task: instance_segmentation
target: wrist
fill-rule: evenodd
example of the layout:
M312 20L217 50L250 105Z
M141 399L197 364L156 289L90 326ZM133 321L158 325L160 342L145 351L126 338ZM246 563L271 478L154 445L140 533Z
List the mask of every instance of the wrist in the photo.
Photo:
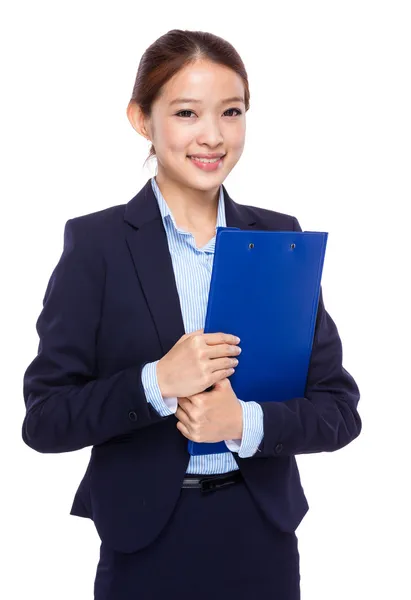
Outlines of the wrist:
M242 405L240 401L238 401L232 414L232 418L230 421L230 426L224 439L237 440L241 440L243 435L243 410Z
M237 413L235 437L231 438L234 439L239 439L241 440L243 436L243 421L244 417L243 408L241 403L238 399L237 409Z
M159 388L163 399L166 398L171 397L173 396L167 388L167 386L164 381L164 377L162 367L161 359L157 362L156 369L156 373L158 386Z

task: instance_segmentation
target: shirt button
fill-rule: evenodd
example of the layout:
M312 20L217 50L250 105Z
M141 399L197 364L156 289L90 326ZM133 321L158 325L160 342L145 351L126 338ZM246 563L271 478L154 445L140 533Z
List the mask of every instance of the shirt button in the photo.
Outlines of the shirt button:
M283 449L283 445L280 443L275 446L275 451L277 454L281 453Z
M137 420L137 416L136 412L132 411L131 410L128 414L130 420L135 421Z

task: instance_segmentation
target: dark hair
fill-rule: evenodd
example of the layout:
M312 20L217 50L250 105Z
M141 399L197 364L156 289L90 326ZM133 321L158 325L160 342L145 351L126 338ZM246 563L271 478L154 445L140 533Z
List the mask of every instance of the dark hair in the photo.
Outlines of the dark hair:
M246 112L249 108L249 101L250 97L247 72L241 58L233 46L223 38L207 32L173 29L160 37L148 47L141 58L130 102L134 102L139 105L144 115L150 117L152 104L160 92L163 85L185 66L198 60L205 59L229 67L243 79L245 91L244 97ZM147 160L156 154L152 143Z

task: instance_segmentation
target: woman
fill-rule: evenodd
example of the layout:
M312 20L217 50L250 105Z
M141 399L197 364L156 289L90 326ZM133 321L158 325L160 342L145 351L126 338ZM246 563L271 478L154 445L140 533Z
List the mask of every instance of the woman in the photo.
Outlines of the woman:
M23 440L39 452L66 452L92 446L90 461L74 499L71 514L93 519L102 543L94 587L96 600L161 599L165 595L182 600L262 598L297 600L300 596L299 552L295 531L308 509L295 460L295 454L336 450L354 440L362 430L357 408L360 393L354 380L342 365L342 347L337 330L320 297L305 397L278 403L262 398L237 399L228 379L241 359L241 343L233 332L203 333L217 226L261 230L302 230L295 217L233 202L222 183L241 157L244 146L249 93L246 69L234 48L226 41L209 33L173 30L152 43L141 60L127 114L133 128L152 143L150 154L157 157L158 171L128 203L71 219L65 224L63 253L51 276L37 324L40 341L38 354L24 374L24 394L27 411L23 426ZM216 455L189 456L187 442L225 442L228 451Z

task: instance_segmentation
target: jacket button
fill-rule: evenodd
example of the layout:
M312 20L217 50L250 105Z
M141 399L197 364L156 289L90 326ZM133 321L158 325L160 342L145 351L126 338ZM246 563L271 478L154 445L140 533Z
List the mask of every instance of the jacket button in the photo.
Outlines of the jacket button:
M137 420L137 416L136 412L132 411L130 411L128 415L130 420L135 421Z
M275 448L275 452L278 454L282 452L283 448L283 446L280 442L279 444L277 444Z

